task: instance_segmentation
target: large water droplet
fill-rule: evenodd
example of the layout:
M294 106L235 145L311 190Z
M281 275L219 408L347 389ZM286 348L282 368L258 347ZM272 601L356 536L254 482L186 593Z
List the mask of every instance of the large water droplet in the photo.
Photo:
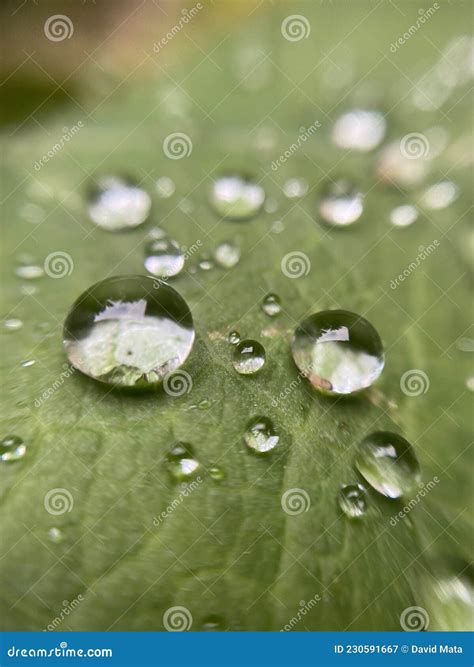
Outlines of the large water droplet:
M416 207L412 205L401 205L396 207L391 211L390 216L390 221L394 226L399 227L405 227L410 225L414 223L418 217L418 211Z
M173 448L167 455L168 469L176 481L183 481L193 477L199 469L200 465L199 461L196 459L193 448L189 443L179 442Z
M145 191L130 180L117 176L106 176L97 180L90 189L88 201L88 213L92 221L100 227L109 231L118 231L139 226L147 219L151 206L151 199Z
M355 464L359 472L374 489L387 497L394 498L409 494L417 488L421 479L420 466L411 444L398 434L387 432L376 432L369 435L360 443L356 457Z
M263 188L258 184L249 178L235 174L231 175L225 175L214 181L211 192L211 204L219 216L231 220L247 220L257 215L263 206L265 198L265 194Z
M239 262L240 258L240 249L235 244L228 242L223 242L217 246L214 252L214 259L218 265L224 268L231 268L235 266Z
M384 368L384 358L382 342L377 332L369 322L357 314L342 310L321 311L307 318L296 328L291 344L292 355L297 366L316 388L330 394L350 394L368 387L378 378Z
M184 299L170 286L148 277L140 276L126 276L106 279L94 285L81 295L73 305L65 323L64 334L64 344L68 358L72 365L83 373L101 382L124 387L148 387L160 382L166 374L180 367L189 355L193 344L195 335L191 313Z
M183 268L185 263L185 257L178 243L175 241L166 237L156 238L151 237L146 241L144 266L150 274L160 277L170 277L179 274Z
M262 303L262 309L264 313L271 317L274 317L281 313L281 304L280 300L278 296L272 293L266 295Z
M245 441L248 447L258 453L265 453L275 448L279 441L279 437L271 420L264 416L254 417L248 424L244 436Z
M0 461L7 462L11 462L19 460L26 454L26 446L22 438L16 435L6 435L0 442Z
M367 496L365 488L359 484L353 484L351 485L344 485L340 490L338 499L339 505L343 512L350 518L359 518L365 514L367 507Z
M318 210L322 221L332 226L345 227L351 225L359 219L363 211L363 198L360 191L347 181L341 179L328 185L323 193L319 202Z
M355 109L346 113L339 117L334 125L332 132L332 138L335 144L342 148L356 150L362 152L367 152L372 150L379 145L385 135L386 127L386 120L381 112L367 110Z
M265 352L264 348L259 342L252 340L246 340L239 342L234 351L233 360L233 365L236 371L241 374L253 374L259 371L264 366L265 360Z

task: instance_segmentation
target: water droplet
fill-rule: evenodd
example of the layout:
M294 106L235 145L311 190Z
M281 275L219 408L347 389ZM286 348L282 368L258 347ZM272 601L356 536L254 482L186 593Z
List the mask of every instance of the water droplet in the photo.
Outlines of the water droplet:
M275 213L278 209L278 203L275 199L271 198L267 198L265 199L264 208L265 212L270 213L270 214Z
M262 187L249 178L235 174L223 176L214 181L211 192L211 204L218 215L229 220L247 220L256 216L262 208L265 198L265 194Z
M369 322L357 314L342 310L328 310L312 315L299 324L295 331L291 344L292 355L296 365L315 387L327 394L350 394L369 387L380 375L384 366L383 345L377 332Z
M118 231L139 226L146 220L150 212L151 200L147 193L130 180L116 176L105 176L95 182L90 191L88 201L88 213L92 221L101 228L110 231Z
M291 178L286 181L283 186L283 192L286 197L291 199L296 198L300 198L307 194L309 187L308 183L305 179L301 178Z
M24 457L26 450L26 446L21 437L14 435L9 435L0 440L0 461L9 462L17 461Z
M164 176L157 179L156 184L156 190L159 197L164 198L169 198L174 194L175 190L175 185L172 179L168 177Z
M216 481L221 481L225 479L226 478L226 474L224 470L218 466L214 464L209 470L209 474L212 479Z
M33 359L28 359L30 360L24 360L20 362L21 367L26 368L34 365L37 362Z
M53 527L48 530L48 537L50 541L56 544L57 544L63 541L63 535L62 531L58 528L57 527Z
M240 341L240 335L237 331L233 331L229 333L228 340L232 345L237 345Z
M398 434L387 432L375 432L366 437L359 446L355 461L356 467L360 473L375 490L388 497L395 498L408 494L416 489L421 479L420 466L411 444Z
M365 514L367 506L367 496L365 488L359 484L353 484L351 485L344 485L340 490L338 498L339 505L343 512L350 518L359 518Z
M222 631L224 628L224 622L223 618L217 615L210 615L205 619L203 620L201 629L204 631Z
M146 241L144 266L150 274L160 277L170 277L179 274L183 269L185 262L185 257L180 247L176 241L166 237L156 238L151 237Z
M188 443L178 442L167 455L168 469L176 481L184 481L194 476L200 466L199 462L195 457L193 447Z
M231 268L235 266L239 262L241 253L239 248L235 244L228 242L223 242L216 247L214 254L214 259L218 265L224 268Z
M414 223L418 217L418 211L416 207L412 205L401 205L396 207L391 211L390 216L390 221L394 226L399 227L405 227L410 225Z
M356 188L346 181L342 179L328 185L323 193L319 203L318 209L322 220L329 225L344 227L349 226L359 219L363 211L363 199L362 195Z
M337 119L332 130L332 139L335 144L341 148L354 150L362 152L367 152L372 150L378 146L384 137L386 130L386 122L382 113L368 110L354 109L344 114Z
M212 401L208 399L204 399L199 402L198 407L201 410L208 410L212 405Z
M31 203L27 203L22 206L20 210L20 216L28 222L34 224L38 224L44 221L46 215L45 211L41 206Z
M282 309L280 300L278 296L274 294L270 293L271 294L266 295L262 303L262 309L264 313L271 317L274 317L280 314Z
M412 159L403 154L401 148L403 138L386 145L382 150L377 163L377 176L384 182L392 183L404 186L412 186L421 182L429 172L430 164L428 160L424 159L424 153L420 153L419 159Z
M23 326L23 322L19 319L15 318L12 318L4 320L4 328L10 331L15 331L21 329Z
M445 208L458 198L458 188L452 181L443 181L438 183L437 183L427 189L422 196L421 203L427 208L431 210L440 210Z
M466 388L470 391L474 391L474 376L471 376L466 379Z
M264 348L259 342L252 340L245 340L238 343L234 351L233 360L233 365L236 371L241 374L253 374L259 371L264 366L265 360L265 352Z
M285 228L284 224L281 220L277 220L272 223L271 227L271 231L276 234L283 232Z
M64 331L64 345L68 358L72 365L83 373L101 382L124 387L149 387L160 382L166 374L180 367L189 355L194 341L195 333L191 314L186 303L176 290L164 283L145 276L121 276L107 279L96 284L84 292L74 304L66 319Z
M274 427L273 423L269 418L262 416L256 416L247 425L244 437L247 446L258 453L265 453L275 448L279 441L279 437Z
M44 276L44 270L42 266L33 264L27 265L21 265L16 268L15 272L17 276L23 279L29 280L33 280L38 279Z
M208 271L214 268L214 263L211 258L207 255L203 255L200 259L198 265L201 270Z

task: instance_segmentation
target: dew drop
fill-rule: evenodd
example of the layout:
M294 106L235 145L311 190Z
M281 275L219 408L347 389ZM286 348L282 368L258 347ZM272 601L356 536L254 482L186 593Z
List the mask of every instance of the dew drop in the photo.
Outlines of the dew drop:
M265 212L271 214L275 213L278 209L278 203L275 199L271 198L267 198L265 199L264 208Z
M351 225L359 219L363 211L363 198L361 192L347 181L341 179L328 185L323 193L319 202L318 210L322 221L332 226L341 227L345 227Z
M362 152L367 152L372 150L378 146L384 137L386 130L386 122L382 113L375 111L355 109L344 114L337 119L332 131L332 140L339 148L350 149Z
M234 244L230 242L223 242L217 246L214 252L214 258L217 264L222 267L228 269L233 267L237 265L240 259L241 253L239 248Z
M418 216L418 211L416 207L412 205L401 205L396 207L391 211L390 216L390 221L394 226L399 227L404 227L408 226L412 224L417 220Z
M367 507L367 496L365 488L359 484L353 484L351 485L344 485L340 490L338 500L339 505L343 512L350 518L359 518L365 514Z
M401 148L403 144L403 138L389 144L383 148L377 162L377 176L384 182L393 183L402 186L412 186L418 184L425 178L429 171L429 161L425 159L424 153L420 155L418 159L412 159L403 154Z
M44 270L42 266L34 264L29 264L27 265L21 265L16 268L15 272L17 276L23 279L30 280L35 280L40 278L44 276Z
M67 356L72 365L86 375L107 384L125 387L150 387L159 383L165 375L181 366L189 355L194 341L195 333L191 314L186 303L176 290L164 283L142 276L121 276L107 279L95 284L83 293L73 305L65 321L64 334L64 344Z
M163 198L167 198L171 197L174 193L176 188L174 183L172 179L168 177L164 176L157 179L156 184L156 191L159 197Z
M210 615L204 619L202 623L201 630L204 631L222 631L224 628L224 619L217 615Z
M16 435L6 435L0 442L0 461L7 462L11 462L19 460L23 458L26 452L26 446L21 438Z
M148 194L131 180L117 176L106 176L97 180L90 189L88 200L88 213L91 220L100 227L108 231L118 231L139 226L147 219L151 208L151 200Z
M219 216L231 220L241 221L248 220L256 216L260 212L265 200L265 194L263 188L250 178L235 174L222 176L213 182L211 193L211 205Z
M309 187L308 183L305 179L301 178L291 178L286 181L283 186L283 192L286 197L290 199L300 198L307 194Z
M200 269L205 271L209 271L214 268L214 263L211 258L207 255L203 255L200 259L198 265Z
M216 481L221 481L225 479L226 478L226 474L224 470L218 466L214 464L209 470L209 474L212 479Z
M161 277L171 277L179 274L183 269L185 262L185 257L178 243L174 240L165 237L157 238L151 237L146 241L145 248L145 258L144 265L148 272L154 276Z
M270 293L264 298L261 306L264 313L271 317L274 317L280 314L282 309L280 300L278 296L272 293Z
M264 416L256 416L247 425L244 437L247 446L251 449L258 453L265 453L274 449L279 441L279 437L271 420Z
M21 367L26 368L34 365L37 362L33 359L27 359L29 360L24 360L20 362Z
M233 345L237 345L240 341L240 335L237 331L233 331L229 333L228 338L229 343L231 343Z
M427 208L431 210L440 210L447 207L458 198L458 188L452 181L443 181L433 185L426 190L425 191L422 196L421 203Z
M60 529L56 527L53 527L48 530L48 537L50 541L56 544L57 544L63 541L63 533Z
M23 322L19 319L15 318L12 318L4 320L4 328L8 330L9 331L16 331L22 328L23 326Z
M380 375L384 366L383 345L377 332L369 322L357 314L342 310L327 310L312 315L299 324L294 333L291 344L292 355L296 365L315 387L324 393L333 394L350 394L369 387Z
M168 468L171 474L176 481L184 481L193 477L200 467L200 462L196 459L193 448L189 443L182 442L178 442L167 455Z
M417 488L421 479L420 466L411 444L398 434L387 432L375 432L366 437L359 446L355 461L355 465L359 472L376 491L390 498L395 498L409 494Z
M469 391L473 392L474 390L474 376L471 376L466 379L466 387Z
M259 342L252 340L245 340L238 343L234 351L233 358L233 365L236 371L240 374L253 374L259 371L265 364L265 352L264 348Z

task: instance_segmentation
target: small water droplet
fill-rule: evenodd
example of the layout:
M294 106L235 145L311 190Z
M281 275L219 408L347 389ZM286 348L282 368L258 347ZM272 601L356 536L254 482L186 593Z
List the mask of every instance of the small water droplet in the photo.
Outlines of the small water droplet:
M139 226L147 219L151 208L151 199L145 191L129 179L117 176L106 176L97 180L90 189L88 200L88 213L91 220L100 227L108 231L118 231Z
M156 184L156 190L159 197L164 198L169 198L174 194L175 190L175 185L172 179L168 177L164 176L157 179Z
M56 544L57 544L63 541L63 533L60 529L56 527L53 527L48 530L48 537L50 541Z
M229 333L228 340L232 345L237 345L240 341L240 335L237 331L233 331Z
M231 268L238 264L241 255L240 250L236 245L230 242L223 242L217 246L214 252L214 259L218 265L224 268Z
M277 220L272 223L271 227L271 231L276 234L283 232L285 228L284 224L281 220Z
M224 470L218 466L214 464L209 470L209 474L212 479L216 481L221 481L225 479L226 478L226 474Z
M17 276L23 279L29 280L33 280L38 279L44 276L44 270L42 266L33 264L27 265L21 265L16 268L15 272Z
M339 505L343 512L350 518L359 518L365 514L367 507L367 496L365 488L359 484L353 484L351 485L344 485L340 490L338 498Z
M355 461L356 467L360 473L373 488L380 493L390 498L395 498L409 494L416 489L420 482L421 478L420 466L412 446L400 435L388 432L375 432L366 437L359 446Z
M28 222L34 224L38 224L44 221L46 214L44 209L40 206L36 204L30 203L26 203L21 207L20 212L20 216Z
M294 333L291 345L292 354L296 365L315 387L327 394L350 394L369 387L380 375L384 366L383 346L378 333L369 322L357 314L341 310L328 310L312 315L299 324Z
M201 410L208 410L212 405L212 401L208 399L204 399L199 402L198 407Z
M264 208L265 212L271 214L275 213L278 209L278 203L275 199L271 198L267 198L266 200L265 198Z
M185 257L179 245L176 241L166 237L152 238L147 239L145 246L145 258L144 265L148 272L154 276L161 277L169 277L177 275L182 271L185 263Z
M241 374L253 374L259 371L264 366L265 360L265 349L259 342L252 340L244 340L237 344L233 356L233 365L236 371Z
M458 198L458 188L452 181L442 181L431 186L423 193L421 201L422 205L431 210L440 210L447 207Z
M291 199L296 198L300 198L307 194L309 187L308 183L305 179L301 178L291 178L286 181L283 186L283 193L287 198Z
M396 207L391 211L390 216L390 221L394 226L399 227L404 227L408 226L412 224L417 220L418 216L418 211L416 207L412 205L401 205Z
M358 109L354 109L340 116L336 121L332 130L332 140L339 148L350 149L362 152L367 152L372 150L378 146L384 137L386 130L386 122L382 113L375 111Z
M341 179L333 183L327 185L319 201L318 210L322 221L332 226L346 227L357 221L360 217L363 211L363 198L361 192L347 181Z
M189 355L194 341L195 333L191 314L186 303L176 290L166 284L145 276L123 276L106 279L94 285L83 293L73 305L65 321L64 334L64 345L67 356L72 365L86 375L107 384L125 387L150 387L162 381L164 376L180 367Z
M247 425L244 437L247 446L258 453L265 453L274 449L279 441L279 437L275 429L273 422L268 418L264 416L256 416Z
M205 271L209 271L214 268L214 263L211 258L207 255L203 255L200 259L198 265L200 269Z
M202 631L222 631L224 628L224 619L217 615L210 615L204 619L201 627Z
M19 319L15 318L12 318L4 320L4 328L10 331L15 331L21 329L23 326L23 322Z
M180 481L184 481L194 476L200 467L200 463L195 456L193 447L188 443L182 442L178 442L167 455L168 469L175 480Z
M247 220L256 216L260 211L264 203L265 195L263 188L250 178L235 174L223 176L214 181L211 192L211 204L218 215L229 220Z
M24 360L20 362L21 367L26 368L34 365L37 362L33 359L27 359L29 360Z
M264 297L261 307L264 313L271 317L274 317L280 314L282 309L280 300L278 296L272 293L270 293Z
M7 462L11 462L19 460L23 458L26 452L26 446L22 438L16 435L6 435L0 442L0 461Z
M471 376L466 379L466 388L470 391L474 391L474 376Z

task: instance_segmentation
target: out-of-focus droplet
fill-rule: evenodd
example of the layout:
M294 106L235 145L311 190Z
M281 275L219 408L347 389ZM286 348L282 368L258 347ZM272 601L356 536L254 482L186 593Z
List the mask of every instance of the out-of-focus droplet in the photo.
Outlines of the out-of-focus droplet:
M214 252L214 259L218 265L224 268L231 268L238 264L240 257L240 248L233 243L229 242L221 242L216 248Z
M335 144L341 148L354 150L362 152L367 152L372 150L378 146L385 136L386 128L386 123L384 115L377 111L355 109L343 114L337 119L332 130L332 139Z
M256 216L260 211L264 203L265 197L265 193L262 187L252 179L236 174L222 176L214 181L211 190L211 202L212 206L218 215L226 219L240 221L248 220Z
M430 186L423 194L421 200L423 206L431 210L440 210L445 208L457 199L458 195L458 188L452 181L443 181Z
M23 279L30 280L35 280L40 278L44 276L44 269L42 266L34 264L30 264L28 265L21 265L16 268L15 272L18 277Z
M363 211L363 197L360 191L347 181L340 179L341 180L328 184L321 196L318 207L319 214L322 221L332 226L339 227L348 227L359 219Z
M163 177L158 178L156 182L155 187L157 193L159 197L163 198L167 198L171 197L174 193L176 188L174 181L170 178L166 176L161 176Z
M283 192L286 197L290 199L296 198L300 198L307 194L309 187L308 183L305 179L301 178L291 178L286 181L283 185Z
M91 187L88 197L88 213L91 220L98 226L108 231L119 231L136 227L144 223L148 217L151 207L151 200L148 194L140 187L130 180L116 176L106 176L98 179Z
M9 331L16 331L22 328L23 326L23 321L17 318L10 318L5 320L4 319L3 325L4 323L4 328Z
M418 211L416 207L412 205L401 205L394 208L390 213L390 221L394 226L399 227L404 227L408 226L412 224L417 220L418 216Z

